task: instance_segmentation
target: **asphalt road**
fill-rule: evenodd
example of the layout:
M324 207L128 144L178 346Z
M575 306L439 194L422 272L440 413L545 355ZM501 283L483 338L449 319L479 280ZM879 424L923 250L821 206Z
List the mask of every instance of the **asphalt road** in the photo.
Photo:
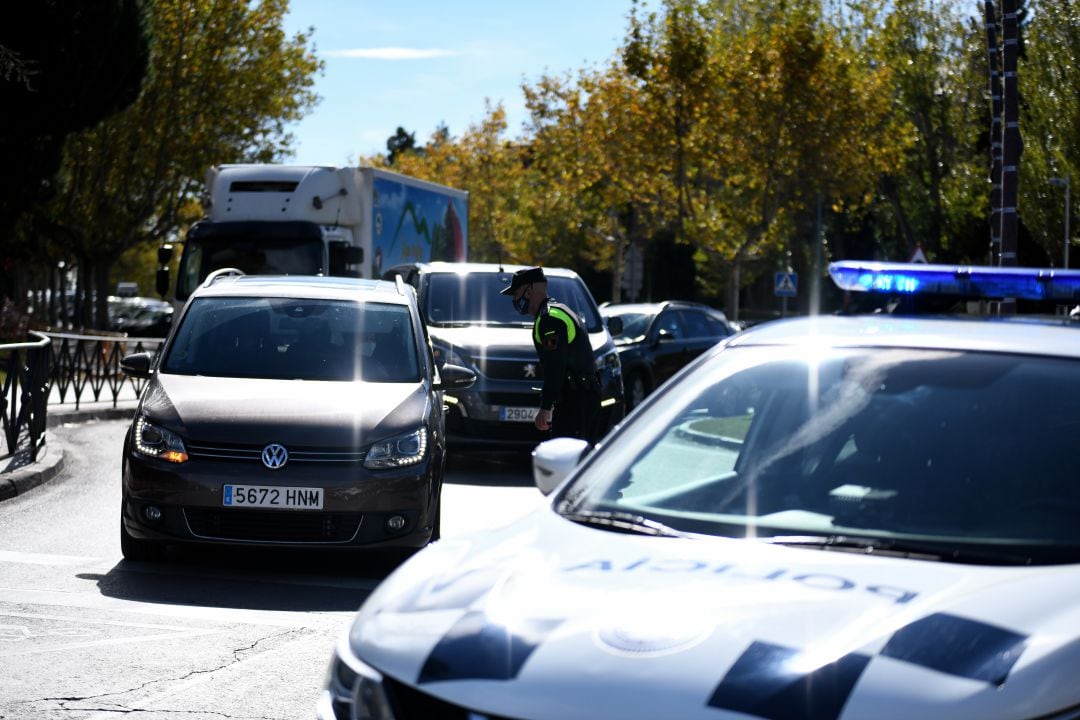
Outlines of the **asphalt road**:
M123 560L119 549L120 451L126 421L100 421L50 428L49 441L65 448L65 470L48 483L0 504L0 720L181 717L187 720L311 718L332 646L366 596L393 567L392 560L354 554L203 550L173 552L168 563L134 563ZM544 502L532 484L527 453L477 453L458 456L449 466L443 506L442 537L506 525Z

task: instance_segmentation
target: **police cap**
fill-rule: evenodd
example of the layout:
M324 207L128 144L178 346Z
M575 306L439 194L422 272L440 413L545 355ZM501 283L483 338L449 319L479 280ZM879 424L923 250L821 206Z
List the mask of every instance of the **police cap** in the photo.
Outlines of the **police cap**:
M507 295L512 295L515 291L519 287L533 283L546 282L546 278L541 267L532 267L530 268L522 269L515 272L512 277L511 284L502 290L500 294Z

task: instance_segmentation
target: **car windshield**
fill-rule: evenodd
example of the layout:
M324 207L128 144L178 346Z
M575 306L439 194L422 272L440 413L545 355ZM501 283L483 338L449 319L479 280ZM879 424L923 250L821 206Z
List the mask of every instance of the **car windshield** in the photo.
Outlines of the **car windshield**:
M561 513L625 513L681 531L733 537L879 538L892 543L917 540L947 552L975 549L1034 562L1080 557L1080 466L1074 454L1080 423L1080 363L1070 360L982 353L896 349L833 349L793 352L791 348L729 348L675 385L604 447L562 494L556 507Z
M318 299L230 297L206 297L194 299L184 316L160 368L163 373L224 377L377 382L417 382L420 378L418 353L409 308L398 304Z
M477 324L531 326L532 319L517 313L509 297L499 293L511 282L512 273L473 272L469 273L434 273L430 277L425 304L426 321L433 326L450 326L464 324ZM548 275L548 294L551 298L568 306L582 318L589 333L599 332L602 328L600 315L588 290L580 279L572 277L561 277Z

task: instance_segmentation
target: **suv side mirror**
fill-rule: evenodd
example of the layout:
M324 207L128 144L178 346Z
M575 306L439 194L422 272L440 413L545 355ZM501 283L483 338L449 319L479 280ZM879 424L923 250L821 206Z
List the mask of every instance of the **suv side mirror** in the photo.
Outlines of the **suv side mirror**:
M153 359L153 353L147 352L140 352L127 355L122 358L120 362L120 370L131 377L146 379L151 376L151 370Z
M473 385L476 379L476 375L473 371L463 367L451 364L444 364L439 370L439 381L434 384L434 389L439 390L465 389Z
M621 317L615 316L607 317L607 325L610 333L613 337L621 335L624 329Z

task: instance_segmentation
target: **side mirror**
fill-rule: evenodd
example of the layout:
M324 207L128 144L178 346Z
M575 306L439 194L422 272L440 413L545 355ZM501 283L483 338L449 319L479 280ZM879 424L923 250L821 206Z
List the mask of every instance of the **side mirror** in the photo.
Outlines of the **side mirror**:
M434 384L435 390L444 390L463 389L471 386L475 383L476 377L474 372L466 368L457 365L449 364L444 364L439 370L439 381Z
M545 496L554 491L578 464L589 448L588 441L564 437L545 441L536 446L532 454L533 475L536 486Z
M621 317L616 316L612 316L607 319L607 324L610 334L614 337L622 334L624 329Z
M668 342L672 341L676 339L674 335L670 331L665 328L663 328L658 331L658 334L656 340L657 343Z
M131 377L146 379L151 376L151 369L153 361L153 353L147 352L140 352L127 355L122 358L120 362L120 370Z
M155 281L156 290L159 296L163 298L167 295L170 283L170 275L168 267L162 267L157 270Z

